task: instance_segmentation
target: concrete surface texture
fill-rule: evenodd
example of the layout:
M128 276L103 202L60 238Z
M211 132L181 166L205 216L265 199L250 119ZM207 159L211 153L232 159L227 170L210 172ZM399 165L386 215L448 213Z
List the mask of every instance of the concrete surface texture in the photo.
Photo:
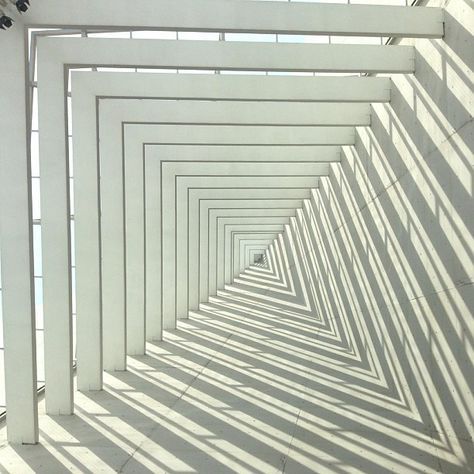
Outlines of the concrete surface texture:
M236 281L180 323L177 330L168 332L164 342L147 344L147 355L129 358L128 371L106 373L104 392L79 392L76 402L76 414L72 417L40 415L41 437L38 446L2 447L1 466L7 472L202 472L211 473L408 472L446 472L469 473L474 459L469 441L430 429L430 425L438 418L438 411L425 406L421 395L410 378L410 366L400 358L400 348L391 333L391 322L379 317L344 313L335 318L331 313L316 311L323 297L320 287L306 271L316 227L314 206L310 206L288 225L283 236L267 250L266 256L271 265L251 266ZM289 268L277 257L286 248L289 254ZM384 334L385 346L379 341Z
M0 359L0 393L6 392L6 422L0 422L0 472L25 473L99 472L202 473L425 473L466 474L474 472L474 246L473 9L466 0L431 0L395 10L298 2L138 0L143 9L131 8L125 25L123 9L86 0L75 11L67 1L45 0L42 9L33 4L20 26L75 28L188 29L203 35L219 29L235 34L332 34L331 45L224 41L96 38L39 38L37 80L32 86L25 64L27 37L21 27L0 32L8 64L0 75L0 109L22 111L0 116L0 234L2 327L5 346ZM41 255L33 248L29 112L25 82L34 89L39 111L39 178L41 182L41 218ZM211 69L212 74L148 74L137 68ZM390 45L349 43L358 35L394 37ZM43 322L32 287L41 272L41 314L44 308L44 340L36 335ZM64 71L71 67L88 69L71 73L69 83ZM37 394L38 380L45 378L45 393Z

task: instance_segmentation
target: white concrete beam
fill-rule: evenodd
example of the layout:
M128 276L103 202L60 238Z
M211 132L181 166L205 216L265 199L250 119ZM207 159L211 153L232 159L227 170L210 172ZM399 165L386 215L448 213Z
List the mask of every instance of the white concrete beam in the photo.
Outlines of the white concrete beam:
M245 232L241 233L237 232L232 232L232 259L230 268L231 272L231 282L233 282L234 277L238 277L250 264L250 258L249 247L254 249L257 248L261 251L267 247L277 238L278 234L266 233L253 233L256 231L249 233ZM261 247L264 243L265 247Z
M385 102L390 100L391 79L387 77L323 76L307 77L301 76L225 75L191 75L137 73L109 72L93 72L75 71L71 73L73 91L86 89L91 96L98 97L118 98L123 97L165 99L210 100L237 100L252 101L303 102ZM138 68L151 65L137 58Z
M217 242L216 259L217 263L216 274L216 284L217 290L224 289L226 284L229 284L232 274L231 241L233 232L254 232L260 230L270 232L282 233L285 224L289 223L289 218L292 212L294 214L295 210L287 210L286 215L282 216L241 216L237 217L225 216L216 216L217 226Z
M189 256L189 269L188 274L189 288L188 292L189 309L198 311L200 302L206 302L209 295L209 265L210 261L209 252L210 248L209 241L209 211L213 208L231 207L238 204L244 205L251 202L266 205L270 202L283 201L290 201L295 202L295 207L299 207L299 200L310 197L309 188L272 188L268 187L256 188L235 188L231 187L225 188L217 184L205 188L193 187L189 188L189 207L188 211L189 219L188 236L199 236L198 241L190 239ZM259 180L255 179L258 185Z
M104 61L111 61L112 65L116 64L120 64L116 62L117 58L111 57L110 56L110 55L114 56L114 50L112 49L108 49L109 47L113 47L112 43L108 43L108 48L105 43L96 43L96 45L100 45L105 47L105 49L101 49L97 50L96 48L93 48L88 51L85 51L93 45L94 39L92 42L88 40L87 43L87 47L83 41L81 41L80 46L80 51L71 64L77 64L77 60L80 63L86 64L90 64L91 60L91 55L92 53L100 55L100 54L105 53L109 56L107 60ZM180 53L175 50L173 56L174 57L176 57L176 53L180 54L184 54L183 58L184 57L188 56L190 61L189 66L190 67L194 67L194 63L192 63L192 60L193 62L195 57L194 53L197 51L192 51L192 57L189 57L189 51L190 53L189 47L192 47L191 43L184 45L184 49L183 49L179 46L177 47L182 49L182 53ZM398 52L395 54L399 56L397 57L392 58L396 61L402 60L402 61L408 57L410 53L407 49L402 49L398 48ZM73 43L67 42L69 43L64 43L63 39L61 39L61 45L62 49L65 45L66 47L66 51L63 50L64 54L68 52L76 54L76 51L73 52ZM134 48L137 46L142 48L143 50L142 52L146 50L151 51L151 46L152 46L150 42L143 42L140 46L138 43L134 42ZM101 381L98 378L91 383L86 383L85 386L90 386L88 387L96 386L100 386ZM165 49L170 47L173 48L175 47L170 43L168 42L160 42L160 43ZM236 50L236 52L240 51L240 55L242 52L242 48L240 47L245 45L232 45L236 47L232 49ZM46 45L51 39L52 38L48 39L43 38L40 42L40 47L42 43L43 44ZM100 334L100 324L98 327L96 323L96 334ZM55 145L55 146L51 146L51 150L49 151L56 151L54 152L58 151L52 149L59 144L59 142L58 141ZM82 203L82 198L80 195L80 191L78 194L78 201ZM198 49L202 48L203 44L195 44L195 45ZM346 55L348 51L347 48L337 48L344 52L345 49ZM67 301L67 296L64 291L63 294L63 299ZM164 51L164 56L162 57L165 62L166 62L166 51ZM276 58L276 62L274 67L278 68L277 61L278 63L278 58ZM65 191L61 194L67 194L67 186L66 184ZM48 136L44 142L45 143L49 143L49 139ZM52 53L52 49L49 49L47 54L48 54ZM227 48L227 44L226 46L226 50L227 52L232 51ZM92 355L94 351L88 351L89 354ZM51 156L55 156L55 152L49 155ZM98 273L96 268L95 274L100 273L100 268L99 271ZM100 288L100 286L96 284L95 288ZM90 345L92 340L91 339L88 349L91 349ZM54 73L55 76L58 77L58 73ZM155 64L156 65L157 64L152 61L151 65ZM97 250L92 249L93 252L94 250L97 254ZM125 42L129 45L130 45L130 42ZM298 45L301 46L309 46L307 45ZM60 43L56 42L56 46ZM206 67L205 63L202 67ZM88 194L88 198L92 195ZM79 227L81 228L82 226L80 223ZM98 251L100 256L100 248ZM60 266L64 266L61 262ZM80 363L79 365L79 373L80 371ZM117 46L118 43L113 43ZM335 65L336 69L339 66ZM82 207L82 204L80 204L79 207ZM79 275L82 272L78 271ZM125 43L119 43L121 44L125 45ZM406 56L407 51L408 52L408 56ZM56 66L53 68L57 70ZM75 43L79 46L78 42ZM290 45L293 46L299 46L297 45ZM155 62L156 60L156 56L154 60ZM60 64L60 61L58 61L58 64ZM91 298L92 301L95 298ZM204 59L204 64L205 62L205 57ZM116 41L118 40L114 40L112 41ZM146 53L144 53L145 55L146 57ZM299 67L301 66L297 66L295 67ZM45 49L47 49L46 46ZM307 51L309 51L308 48ZM65 260L64 257L63 260ZM90 324L89 327L91 327ZM166 68L166 63L165 66ZM93 200L93 195L92 198ZM66 200L67 202L67 197ZM85 319L84 322L85 324ZM79 333L81 332L80 330Z
M77 282L77 293L87 295L89 288L92 293L87 296L88 307L84 309L90 318L94 318L95 324L91 321L87 322L87 317L81 318L81 324L87 325L88 330L93 327L96 335L100 334L102 329L97 313L100 309L100 294L98 299L97 291L100 291L100 284L97 280L93 285L92 278L97 279L100 272L97 262L97 255L100 255L100 247L94 246L95 239L91 239L86 246L80 251L84 268L89 268L91 272L88 281L83 283L82 273L79 267ZM48 60L52 58L53 51L54 47L58 48L56 51L58 64L89 64L93 62L96 64L107 64L112 65L116 64L117 58L110 58L107 54L103 55L100 47L98 50L94 48L83 55L84 51L82 47L82 43L67 43L67 45L60 39L53 43L55 46L46 47L46 45L51 44L48 38L43 38L39 45L39 49L43 48L48 49ZM84 165L84 172L90 173L88 187L87 191L82 194L78 187L76 199L76 212L83 215L85 219L88 212L90 215L90 221L94 220L93 228L97 235L99 231L98 218L90 204L98 193L97 185L91 183L97 183L97 179L96 173L97 167L88 163ZM91 338L88 341L86 354L96 359L96 364L88 364L83 367L90 367L91 371L98 372L100 368L97 364L100 362L98 354L101 352L97 339ZM80 362L78 367L79 377L79 386L83 389L90 387L101 387L101 380L97 375L91 379L92 375L84 373L84 378L80 375L81 371L81 365ZM57 156L60 150L64 150L66 146L65 141L65 137L58 136L55 141L50 137L46 137L46 142L51 145L49 156ZM51 68L51 74L44 74L44 82L52 85L59 84L62 78L55 66ZM158 66L159 64L156 59L145 54L144 60L139 54L133 56L140 59L135 60L136 66ZM76 153L92 156L90 143L77 146ZM81 224L82 218L78 217L78 224L77 234L86 233L90 230ZM149 42L145 42L139 47L145 51L154 45ZM66 125L61 120L58 106L54 113L58 113L59 129ZM62 193L65 200L67 200L67 184ZM75 122L81 121L86 126L83 121L83 117L76 117ZM85 260L86 252L90 252L89 260ZM91 350L91 344L96 340L94 350ZM89 132L93 123L87 125ZM105 43L98 43L97 46L105 46ZM50 108L43 104L40 108ZM63 295L63 299L67 301L67 295ZM79 329L79 335L83 331ZM114 45L108 43L109 47ZM82 149L87 150L82 153ZM63 272L68 271L63 268ZM80 381L84 379L84 384ZM62 267L66 266L63 262ZM78 177L81 173L79 170ZM46 213L50 212L46 209ZM59 96L55 99L58 100ZM84 213L80 210L83 209ZM84 311L79 309L80 312Z
M43 49L50 58L59 58L71 66L108 64L112 66L140 67L138 63L145 63L142 67L155 67L160 68L240 70L308 72L401 73L413 73L415 69L415 54L413 46L385 45L273 43L208 41L142 40L90 38L65 38L43 37L38 39L38 49ZM76 60L67 60L68 56Z
M257 176L251 176L244 179L240 177L224 176L215 176L203 177L199 176L191 177L183 177L179 178L179 182L185 189L198 188L219 188L220 191L226 190L229 197L240 197L248 195L264 196L267 189L275 190L278 189L281 196L301 196L304 190L317 185L317 179L310 177L267 177L263 180ZM212 280L212 283L207 283L214 289L216 281L216 261L213 255L209 255L208 259L203 260L199 274L204 271L200 279L205 283L208 280ZM211 237L213 233L213 223L208 220L206 224L200 223L200 231L202 247L207 247L207 234L202 235L202 231L207 232L208 226ZM209 244L209 249L213 248L217 245L215 241ZM208 278L208 269L211 269L213 276ZM253 188L262 187L260 191Z
M177 292L177 312L178 318L187 318L189 309L197 310L199 305L199 288L204 285L204 281L198 281L195 285L196 279L200 274L199 262L201 255L205 253L203 257L203 262L208 263L208 217L210 209L223 211L230 210L241 210L245 215L246 209L289 209L293 210L297 207L301 207L302 199L307 194L302 190L291 190L259 189L212 189L188 188L187 213L184 217L178 218L178 222L187 223L187 231L177 229L177 282L187 280L187 288L183 285L178 285ZM287 194L297 197L283 198ZM200 223L201 215L204 222ZM237 198L230 198L233 194ZM204 294L205 300L208 295ZM214 199L209 198L214 195Z
M316 178L323 175L327 175L329 168L327 164L315 163L273 163L270 170L267 163L229 163L198 163L190 162L182 163L174 162L172 163L162 163L162 250L163 254L162 269L163 282L166 282L166 289L163 285L163 315L166 329L176 317L176 297L177 293L176 282L176 232L178 225L180 212L179 201L181 194L183 203L187 203L186 186L180 187L180 179L176 180L176 176L234 176L241 177L244 182L250 176L266 178L272 176L280 176L286 178L302 176L312 176Z
M288 198L294 196L309 194L309 189L318 186L318 180L312 177L270 178L263 180L258 177L248 178L243 182L239 182L237 178L222 178L216 177L213 184L210 178L196 178L192 180L193 186L201 186L228 189L229 198L235 194L240 197L244 189L246 197L251 197L252 189L245 189L258 186L262 189L259 191L263 193L269 190L279 189L281 196ZM216 253L210 250L217 247L217 240L216 220L210 218L209 213L204 215L204 219L200 220L200 230L201 242L205 242L207 237L209 240L206 256L205 249L206 247L204 243L203 257L201 256L199 269L200 279L207 288L201 288L200 296L201 302L210 295L215 295L217 290L217 279L216 272L217 264Z
M143 139L142 144L173 145L233 145L240 146L245 145L250 146L254 145L263 146L300 146L304 145L321 146L354 145L355 131L354 127L341 126L337 127L329 127L309 126L303 127L281 126L218 126L196 125L182 126L178 125L126 124L127 139L125 146L133 140L133 129L142 130Z
M123 187L122 162L118 157L122 157L122 120L129 119L139 121L159 119L162 115L162 111L155 101L117 100L105 100L101 102L99 128L101 132L100 148L101 154L101 192L103 208L102 221L102 231L103 241L109 243L103 247L104 323L107 327L104 333L104 346L105 368L123 369L125 365L124 350L119 350L120 341L124 341L125 337L120 325L116 324L116 316L125 310L120 310L121 299L116 297L124 290L124 277L120 277L124 267L124 257L119 256L124 247L120 237L123 233L123 210L116 204L121 199L118 194ZM266 147L240 147L229 153L230 147L183 147L163 147L168 149L162 158L177 159L182 156L186 160L199 160L207 157L212 160L223 160L222 151L226 149L225 160L239 160L244 157L244 153L253 151L252 160L284 160L284 152L276 146L264 151ZM289 147L288 151L295 161L333 161L338 159L339 147L318 147L318 153L311 147ZM73 82L73 95L81 97L77 102L73 100L73 108L76 103L80 106L75 112L80 113L82 122L94 123L96 117L95 102L95 94L86 100L81 93L81 85ZM208 111L202 110L201 121L208 124L216 115L223 117L223 109L212 108ZM129 202L136 203L144 191L137 188L135 194L131 194ZM93 136L81 135L80 140L89 140L88 149L92 150L94 145ZM138 166L141 159L142 143L137 146L137 160L131 160ZM142 225L128 226L135 232L141 232ZM111 348L112 355L109 364L107 347ZM150 288L149 295L158 295L157 291ZM259 121L269 120L263 113ZM157 307L152 304L154 298L150 296L150 307ZM141 258L130 258L137 264ZM94 107L86 107L85 104L94 104ZM78 141L80 130L75 135ZM76 151L75 160L79 159ZM150 185L149 192L154 192ZM147 241L154 243L154 238ZM215 85L221 82L212 81ZM113 318L107 318L109 313ZM129 110L128 104L133 105ZM119 231L121 222L122 231ZM132 189L129 185L128 192ZM237 103L231 103L231 107ZM147 202L155 202L151 199Z
M336 116L345 115L348 123L367 123L369 109L367 104L337 104L337 114L332 113L327 104L266 103L270 110L254 102L169 102L152 100L106 99L99 101L100 127L101 176L103 261L103 301L105 330L104 335L104 363L106 368L123 370L125 366L124 350L119 350L119 346L124 344L124 335L116 321L117 315L124 313L124 306L117 294L121 294L125 286L125 278L121 277L124 268L123 245L116 223L123 219L123 210L116 204L122 200L123 169L130 170L126 179L127 207L131 203L135 210L129 210L128 215L144 215L137 205L143 195L144 183L140 179L139 160L127 161L125 168L118 158L122 156L122 121L149 122L161 120L167 123L189 123L212 124L220 123L261 124L273 123L297 125L322 122L320 117L324 115L327 124L333 122L343 123ZM142 224L128 222L128 247L129 261L138 270L127 278L134 283L128 299L131 308L138 292L137 286L141 280L142 269L138 265L143 258L143 247L136 247L136 242L144 240ZM207 158L205 154L213 154L212 160L223 160L222 146L219 157L214 147L170 147L159 159L166 160L166 156L177 161L184 153L186 160L200 161ZM286 158L291 155L292 161L307 160L318 161L337 160L338 147L321 147L319 154L307 147L295 147L286 153ZM251 157L250 161L260 160L278 161L283 159L284 151L276 147L263 153L262 147L254 147L262 157ZM250 147L239 147L236 159L242 159ZM225 161L231 161L236 152L232 151L225 156ZM177 298L186 305L182 313L187 315L187 301ZM154 303L149 305L149 312L155 313ZM82 115L85 108L81 99L80 108ZM158 294L150 288L149 294L154 295ZM76 81L73 88L73 95L76 90ZM150 192L156 192L150 185ZM150 238L151 243L156 239Z
M81 123L84 128L76 127L75 136L75 161L89 160L93 159L98 140L96 130L97 105L96 96L119 97L138 93L142 97L156 98L159 90L159 97L167 99L171 98L237 100L273 100L279 102L310 102L323 100L372 101L385 101L389 99L390 80L386 78L362 78L358 77L336 78L318 77L314 78L288 77L179 76L115 73L89 73L73 72L72 77L74 124ZM104 208L110 209L102 215L102 239L110 243L102 249L104 332L104 364L107 369L123 369L125 365L125 333L114 321L115 314L125 314L125 301L116 294L125 294L124 255L124 243L119 236L123 235L123 208L117 207L117 191L123 187L122 166L115 166L116 156L122 156L120 137L107 132L111 128L121 129L121 120L152 120L141 112L134 115L130 111L124 116L116 109L108 113L104 106L101 111L102 122L99 128L104 132L100 143L102 176L101 192ZM287 152L297 161L310 159L333 160L338 147L318 147L317 158L312 147L298 147L291 149L253 147L252 153L253 159L280 161ZM183 147L176 153L184 159L199 159L200 155L208 155L211 160L218 159L214 155L223 151L217 147L201 147L197 150L190 147ZM157 303L153 300L159 293L156 288L149 287L148 314L156 314ZM240 147L229 154L229 147L225 147L227 156L236 160L248 155L248 147ZM153 331L153 323L157 318L149 318L149 338L160 337L161 331L157 326ZM88 162L87 169L94 171L97 165ZM155 248L150 238L150 255ZM153 179L151 167L146 176ZM158 211L151 204L148 212ZM157 282L156 276L146 281ZM92 190L88 187L88 195L92 196ZM190 151L194 156L185 157ZM118 223L122 221L122 232ZM148 189L151 193L153 188L149 185ZM149 198L148 203L156 202ZM76 179L76 186L81 180ZM148 266L151 273L153 266ZM108 202L115 206L110 208ZM87 209L92 212L92 206Z
M295 207L285 208L271 207L266 210L259 208L237 209L221 209L211 210L209 214L210 219L217 219L217 258L216 262L217 266L217 271L218 287L231 282L233 270L233 247L232 234L227 233L226 226L230 218L240 219L237 222L242 224L251 222L259 225L259 218L268 217L289 217L295 215ZM221 229L220 225L224 225L224 232L222 235L223 240L219 240ZM257 226L254 230L250 229L247 231L262 231ZM287 223L289 219L281 221ZM261 222L266 223L263 218Z
M134 28L191 31L217 31L291 34L321 34L373 36L438 37L443 35L443 16L441 8L411 8L400 6L313 4L305 3L265 2L205 0L135 0L132 6L128 0L103 0L99 3L93 0L81 0L80 6L72 0L42 0L41 4L33 2L25 20L30 25L38 26L63 27L83 26L102 28L112 27L122 29Z
M143 157L143 143L149 141L169 143L186 143L221 144L238 143L243 144L250 140L253 144L272 144L273 140L269 136L278 136L279 143L302 143L306 136L313 143L315 132L311 134L308 126L300 130L290 127L243 127L181 126L128 125L126 129L125 150L125 157L139 166ZM142 271L139 267L143 268L143 250L136 246L139 238L138 234L143 228L143 208L139 201L134 203L133 209L137 209L133 216L129 215L128 226L131 230L129 237L134 243L136 251L130 260L135 268L131 270L136 277L132 280L134 284L139 285L142 279L138 278ZM351 132L344 127L338 127L334 129L327 128L329 134L334 133L343 135L349 133L346 138L351 143ZM328 140L328 136L320 136L321 142ZM322 151L326 153L329 149L323 146ZM224 128L227 133L223 133ZM132 233L137 234L132 237Z
M166 125L182 124L189 125L256 125L325 126L365 126L370 125L370 105L366 103L319 103L236 101L212 101L182 100L177 101L133 99L104 99L100 101L99 112L107 117L123 117L123 123L150 123Z
M233 273L232 277L232 281L253 264L253 261L256 254L262 254L277 237L278 234L244 234L234 233L233 236L233 244L234 246L232 268Z
M255 265L255 261L258 257L262 256L266 259L266 253L269 247L270 246L261 247L256 245L252 248L250 245L247 249L246 264L245 269L247 269L251 268L251 266Z
M368 124L370 120L368 104L345 103L341 104L297 103L274 102L270 103L242 102L209 102L195 101L169 102L154 100L104 99L99 102L99 117L101 166L102 228L103 317L105 326L104 337L104 366L108 369L121 370L125 367L124 350L119 350L120 346L125 344L124 334L116 323L117 315L125 313L124 300L116 295L123 293L125 288L123 243L115 223L123 219L123 209L116 204L123 199L123 169L128 170L125 180L127 192L126 204L129 216L138 213L143 214L137 204L143 195L144 185L138 161L126 161L125 168L118 158L123 156L121 135L123 123L154 124L160 121L165 124L237 124L313 125L322 124L329 125ZM143 250L142 246L137 247L137 242L144 239L143 226L129 220L127 241L130 266L137 269L136 273L130 272L128 280L134 283L127 299L132 312L139 291L137 287L141 280L142 270L138 263L142 260ZM183 146L180 151L187 152L187 159L198 161L204 158L203 150ZM321 160L332 154L332 159L336 159L337 147L328 147L321 150ZM174 146L167 154L175 160L181 157ZM291 160L305 158L296 146ZM177 298L186 304L182 311L187 315L187 301ZM274 152L279 156L284 154L275 146ZM85 113L82 99L80 105L81 115ZM205 147L209 153L216 154L212 147ZM267 150L267 160L275 161ZM320 160L313 150L313 160ZM226 156L224 161L230 161L232 157ZM129 204L134 206L133 211L128 208ZM74 82L73 95L77 89Z

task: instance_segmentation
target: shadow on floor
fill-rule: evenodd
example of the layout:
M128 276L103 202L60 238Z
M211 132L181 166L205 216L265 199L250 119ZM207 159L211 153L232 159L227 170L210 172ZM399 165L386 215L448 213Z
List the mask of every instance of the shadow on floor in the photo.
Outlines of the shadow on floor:
M178 330L166 333L164 342L148 345L147 356L130 358L128 371L105 374L105 391L77 394L75 415L70 417L40 416L41 445L0 448L0 471L5 472L102 472L299 473L471 472L466 454L472 452L472 442L455 439L442 440L433 436L426 413L417 406L416 392L389 358L384 347L368 338L361 339L360 332L365 329L357 318L329 320L311 315L304 303L300 314L284 300L278 301L278 290L251 287L243 283L228 287L186 320L180 321ZM252 270L253 279L265 270L256 266Z

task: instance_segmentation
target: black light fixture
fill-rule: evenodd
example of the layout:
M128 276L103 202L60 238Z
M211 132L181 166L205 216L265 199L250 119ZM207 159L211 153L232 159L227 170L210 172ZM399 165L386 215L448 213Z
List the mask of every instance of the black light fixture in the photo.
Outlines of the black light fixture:
M14 22L13 18L7 13L9 8L15 7L17 11L21 14L27 12L30 6L30 0L0 0L0 30L6 30L12 27Z
M28 9L30 5L29 0L16 0L15 5L17 9L20 13L25 13Z
M6 30L7 29L11 28L13 24L13 20L2 11L0 9L0 29Z

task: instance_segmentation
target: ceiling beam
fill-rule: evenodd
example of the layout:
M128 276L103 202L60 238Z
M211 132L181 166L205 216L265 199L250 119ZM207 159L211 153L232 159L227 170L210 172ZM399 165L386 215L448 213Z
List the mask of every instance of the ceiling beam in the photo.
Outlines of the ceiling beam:
M441 8L433 8L369 5L349 5L273 2L203 0L136 0L132 3L128 0L82 0L78 2L74 0L44 0L32 3L30 10L24 21L33 26L106 28L125 29L155 29L189 31L221 31L245 33L316 34L327 35L374 36L394 36L439 38L443 36L443 12Z
M105 105L114 114L124 116L126 111L127 118L123 122L130 123L153 123L167 125L181 124L186 125L227 125L244 126L259 125L303 127L308 126L369 126L371 110L369 103L300 103L231 101L172 101L133 99L111 99L101 101L100 106L101 113Z
M71 75L71 89L82 96L87 93L96 97L125 97L188 100L256 101L293 102L388 102L390 98L391 79L387 77L358 77L318 76L314 77L296 76L236 75L220 75L152 74L144 72L132 74L125 72L95 72L73 71Z
M144 62L150 67L180 69L207 70L205 69L302 72L371 73L413 73L415 66L415 54L413 46L387 45L320 44L207 41L143 40L91 38L65 38L44 37L38 38L39 60L47 58L51 61L62 59L67 64L67 57L75 56L70 66L79 65L91 66L105 64L111 67L138 67Z

